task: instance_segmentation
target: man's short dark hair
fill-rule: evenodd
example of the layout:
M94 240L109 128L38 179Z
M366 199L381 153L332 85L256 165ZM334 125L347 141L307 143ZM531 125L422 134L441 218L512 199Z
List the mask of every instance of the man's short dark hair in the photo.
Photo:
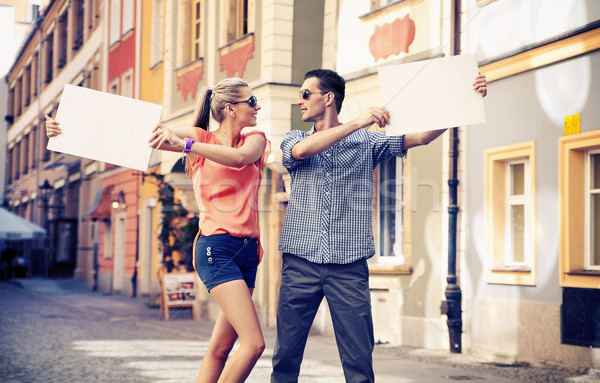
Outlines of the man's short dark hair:
M335 71L327 69L316 69L310 71L305 74L304 80L311 78L317 78L319 81L319 87L321 91L334 93L337 113L339 114L345 97L345 80Z

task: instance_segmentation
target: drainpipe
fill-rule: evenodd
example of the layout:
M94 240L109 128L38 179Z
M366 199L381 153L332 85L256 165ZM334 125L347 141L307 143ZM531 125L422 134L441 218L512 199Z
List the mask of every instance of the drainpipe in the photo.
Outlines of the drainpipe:
M457 259L456 254L457 218L459 210L457 198L457 190L459 182L457 175L458 159L458 128L455 127L450 129L449 168L449 204L448 208L449 218L448 247L448 264L447 285L445 291L446 301L443 301L441 307L442 314L446 314L449 334L450 351L453 353L462 353L462 342L461 338L462 330L462 312L461 303L462 295L461 290L457 283L456 266ZM452 4L453 9L452 40L452 55L460 55L460 26L461 0L454 0Z

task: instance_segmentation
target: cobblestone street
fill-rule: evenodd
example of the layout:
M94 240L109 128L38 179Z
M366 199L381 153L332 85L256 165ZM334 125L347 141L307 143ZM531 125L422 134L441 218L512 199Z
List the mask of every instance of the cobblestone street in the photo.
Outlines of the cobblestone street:
M212 328L212 322L189 320L190 312L173 312L171 321L158 321L158 309L147 307L146 300L115 296L107 296L89 291L86 286L72 280L23 280L19 282L0 283L0 382L5 383L65 382L174 383L194 383ZM450 356L446 353L433 353L400 347L376 346L374 357L377 383L440 382L460 381L508 383L513 382L591 382L595 380L580 373L536 368L524 366L500 367L482 363L464 355ZM344 383L344 378L333 339L323 336L311 336L308 343L299 383ZM247 381L252 383L269 382L274 335L273 329L264 329L267 348Z

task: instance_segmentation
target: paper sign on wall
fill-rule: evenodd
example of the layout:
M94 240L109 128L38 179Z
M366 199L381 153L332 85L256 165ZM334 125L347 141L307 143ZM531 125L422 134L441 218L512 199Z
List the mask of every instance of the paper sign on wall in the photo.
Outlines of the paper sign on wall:
M485 114L481 94L473 90L473 83L478 73L475 53L443 58L382 67L378 69L381 95L383 104L390 112L390 123L386 128L386 134L391 135L396 135L476 124L485 122Z
M152 150L148 143L153 128L159 123L163 106L126 97L110 94L72 85L66 85L64 89L55 119L60 123L62 133L49 139L47 149L143 171L147 170Z

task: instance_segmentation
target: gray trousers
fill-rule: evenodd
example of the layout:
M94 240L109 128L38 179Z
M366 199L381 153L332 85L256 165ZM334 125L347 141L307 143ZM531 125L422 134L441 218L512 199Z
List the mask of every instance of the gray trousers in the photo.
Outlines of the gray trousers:
M370 301L368 268L366 259L343 265L335 264L316 264L291 254L283 254L282 274L277 313L277 337L273 359L272 383L297 383L307 338L315 316L323 297L326 297L331 315L337 344L346 382L359 383L374 382L372 355L374 344L373 325Z

